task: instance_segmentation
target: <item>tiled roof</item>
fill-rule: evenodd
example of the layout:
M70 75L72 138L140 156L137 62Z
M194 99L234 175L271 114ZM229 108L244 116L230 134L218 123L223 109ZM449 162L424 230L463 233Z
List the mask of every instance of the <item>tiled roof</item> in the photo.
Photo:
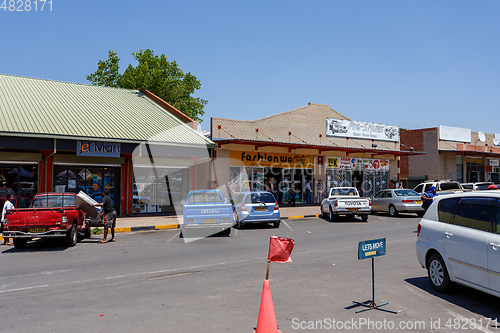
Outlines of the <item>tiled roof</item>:
M139 91L125 89L104 87L0 74L0 135L44 137L103 140L110 139L127 142L143 142L152 138L157 142L181 145L209 145L213 147L214 143L193 129Z

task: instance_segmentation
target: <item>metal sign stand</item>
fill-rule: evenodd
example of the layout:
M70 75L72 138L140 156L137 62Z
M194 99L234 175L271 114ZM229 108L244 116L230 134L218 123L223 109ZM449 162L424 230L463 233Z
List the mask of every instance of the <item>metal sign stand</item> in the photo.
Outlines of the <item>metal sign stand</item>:
M372 300L368 304L356 301L353 301L353 303L366 307L365 309L362 309L355 312L358 313L374 309L382 311L384 311L396 314L398 313L395 311L390 310L386 309L382 309L381 307L386 305L390 302L386 302L378 305L375 303L375 294L374 273L374 257L372 257Z
M386 302L378 305L375 302L375 294L374 271L374 257L386 254L385 245L386 241L385 238L383 239L372 240L360 242L358 246L358 259L363 259L371 257L372 263L372 300L368 303L364 303L356 301L352 302L358 305L363 306L366 308L356 311L356 313L360 313L366 311L374 309L391 313L396 314L398 313L395 311L380 308L390 303Z

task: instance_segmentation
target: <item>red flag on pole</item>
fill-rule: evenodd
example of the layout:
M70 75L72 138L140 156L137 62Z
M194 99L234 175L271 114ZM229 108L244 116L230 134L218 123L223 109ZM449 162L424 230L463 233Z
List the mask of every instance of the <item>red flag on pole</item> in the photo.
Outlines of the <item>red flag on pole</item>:
M294 246L294 239L272 236L271 235L270 242L268 260L269 261L284 263L288 262L292 262L290 256Z

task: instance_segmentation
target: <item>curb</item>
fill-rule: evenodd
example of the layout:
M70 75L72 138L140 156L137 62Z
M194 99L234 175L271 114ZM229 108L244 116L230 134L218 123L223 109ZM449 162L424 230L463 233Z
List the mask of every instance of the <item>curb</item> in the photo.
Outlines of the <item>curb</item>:
M309 218L319 217L321 215L317 214L315 215L305 215L297 216L283 217L281 218L282 220L291 219Z

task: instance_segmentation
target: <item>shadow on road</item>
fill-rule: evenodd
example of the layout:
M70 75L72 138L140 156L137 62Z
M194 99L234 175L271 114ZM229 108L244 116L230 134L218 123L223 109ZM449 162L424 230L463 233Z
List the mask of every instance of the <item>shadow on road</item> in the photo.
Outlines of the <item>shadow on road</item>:
M495 320L497 317L499 321L500 305L499 298L474 289L459 285L448 294L440 293L434 290L429 281L427 276L423 277L405 279L406 282L432 295L482 316ZM494 324L491 328L495 328Z

